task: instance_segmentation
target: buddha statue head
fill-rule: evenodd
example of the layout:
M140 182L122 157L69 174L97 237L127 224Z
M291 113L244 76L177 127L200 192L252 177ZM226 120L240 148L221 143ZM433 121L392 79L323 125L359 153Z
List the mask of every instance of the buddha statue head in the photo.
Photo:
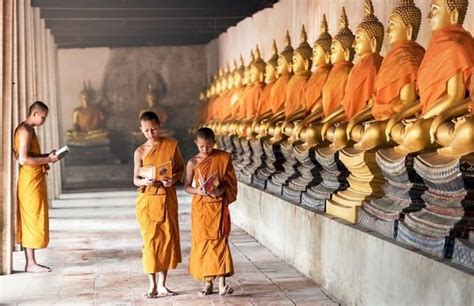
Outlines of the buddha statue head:
M362 22L358 26L356 31L354 43L354 47L355 53L359 56L361 56L372 53L379 53L382 47L383 40L384 36L384 29L383 25L374 14L374 9L373 4L371 0L365 0L364 11L364 17Z
M301 74L310 71L312 63L312 50L311 46L307 43L307 34L303 25L301 30L300 37L300 44L294 51L292 59L292 69L295 74Z
M285 46L283 50L280 54L278 60L278 66L277 68L278 76L290 74L292 73L292 61L294 50L291 45L291 40L288 30L286 33L285 42Z
M223 76L223 69L221 68L219 68L218 73L216 80L215 86L216 90L216 94L219 95L222 93L221 80Z
M331 45L331 54L330 59L332 64L336 64L343 61L352 61L354 56L353 42L355 37L351 30L349 29L348 24L348 20L344 6L338 23L338 32L333 38Z
M216 87L217 75L214 75L211 83L210 89L210 93L211 97L214 97L216 94Z
M227 90L229 90L233 89L234 86L233 77L235 71L235 67L234 70L231 70L229 64L227 64L227 68L228 72L227 77Z
M227 82L229 71L230 70L229 67L228 62L223 70L223 74L221 78L220 77L221 86L221 90L222 92L226 92L228 90L227 83Z
M257 44L254 55L254 59L250 66L250 82L252 83L263 82L264 78L265 67L266 65L261 56L259 48Z
M242 86L244 77L245 69L244 63L242 55L240 57L240 61L239 65L236 64L238 63L234 61L234 63L235 67L233 76L234 88L238 88Z
M89 105L89 94L86 88L85 88L83 89L82 89L79 96L81 105L83 108L87 108Z
M331 48L332 38L328 31L328 26L325 13L323 15L320 28L320 35L313 45L312 54L312 58L313 66L319 66L329 64L330 60Z
M459 24L463 24L467 12L468 4L468 0L432 0L431 3L430 11L427 17L432 31L438 30L450 25Z
M394 44L398 42L408 41L411 40L415 41L418 35L421 23L421 10L414 4L414 0L399 0L398 4L394 8L391 13L389 17L389 23L386 32L387 36L389 40L389 44Z
M248 65L246 66L245 66L243 82L243 85L247 85L251 84L250 75L251 66L254 60L254 53L252 49L250 52L250 61Z
M265 83L269 84L270 83L276 80L277 76L278 58L278 52L276 42L277 41L273 40L272 51L272 55L270 59L268 61L265 67Z

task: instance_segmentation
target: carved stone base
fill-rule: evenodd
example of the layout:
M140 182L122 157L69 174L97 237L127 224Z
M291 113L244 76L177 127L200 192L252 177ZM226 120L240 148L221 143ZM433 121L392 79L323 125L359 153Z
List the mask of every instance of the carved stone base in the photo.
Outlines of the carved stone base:
M259 169L260 169L264 166L264 162L266 158L266 157L263 150L261 140L259 139L252 139L248 141L252 152L251 159L250 163L244 167L241 171L243 176L248 177L250 177L250 182Z
M282 165L285 160L281 152L280 142L272 143L268 137L262 139L262 147L264 151L265 155L265 166L258 170L253 179L252 182L257 188L262 188L262 186L267 186L266 181L270 179L272 175L278 171L284 170L283 169Z
M385 194L383 198L373 199L365 203L359 212L360 214L358 222L362 226L380 233L390 238L396 238L398 221L403 220L405 213L417 211L424 207L424 203L420 196L423 194L426 189L422 179L418 176L413 168L414 155L405 156L398 154L392 149L383 149L376 152L376 162L382 171L387 182L382 187Z
M452 257L454 245L454 238L459 237L467 237L469 229L474 227L474 205L473 200L474 154L461 158L451 158L440 156L435 153L421 154L415 160L414 167L418 174L422 177L429 189L421 196L426 204L426 208L416 212L409 213L405 216L405 220L400 222L397 239L410 244L426 252L441 258L446 257Z
M236 169L240 169L243 159L244 150L243 150L240 137L236 136L237 135L233 135L229 138L231 139L234 150L232 152L233 164Z
M469 268L474 269L474 231L470 231L469 235L469 239L460 238L456 238L455 241L452 260L455 263L460 264L464 266Z
M326 207L326 200L330 198L331 194L338 190L343 190L347 188L347 180L348 172L344 165L339 161L337 152L327 147L318 148L318 146L314 151L314 157L317 163L321 166L320 175L321 180L319 184L309 187L304 193L302 191L301 204L315 210L325 211Z
M230 136L222 136L221 139L221 143L222 147L219 147L219 148L228 152L231 154L232 154L232 158L234 159L235 150Z
M385 181L382 173L376 163L374 151L359 151L353 148L346 148L340 151L339 158L350 172L350 176L348 178L349 188L343 191L340 191L332 195L331 199L328 199L326 203L326 211L327 213L354 223L358 220L358 208L362 206L365 201L374 198L381 198L384 194L382 187Z

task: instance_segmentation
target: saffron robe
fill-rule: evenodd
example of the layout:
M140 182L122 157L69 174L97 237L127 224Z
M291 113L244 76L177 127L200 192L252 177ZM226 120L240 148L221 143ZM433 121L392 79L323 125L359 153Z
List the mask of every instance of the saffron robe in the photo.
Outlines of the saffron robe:
M371 53L360 58L351 70L346 86L344 96L342 103L344 107L346 118L349 120L364 108L373 95L375 87L375 79L383 59L378 53Z
M272 110L272 103L270 98L271 90L273 86L275 83L275 81L273 81L267 84L264 86L262 93L258 102L257 112L257 116L259 116Z
M473 72L474 60L474 43L471 34L464 29L461 25L456 24L434 31L422 62L418 72L418 85L421 104L422 114L426 113L445 93L448 80L457 74L462 73L465 86L469 88L470 78Z
M326 82L323 88L323 98L322 102L323 106L324 117L326 117L332 113L336 109L340 106L343 98L346 85L349 74L353 66L352 62L344 61L338 63L334 65L329 74Z
M332 67L331 65L322 65L317 67L315 71L312 74L305 86L304 93L304 101L307 113L311 111L321 97L322 93L323 87L327 80Z
M256 83L251 85L247 94L245 97L244 102L245 106L245 118L246 120L250 120L256 117L257 113L258 103L263 91L264 85L263 83L259 82Z
M304 73L300 74L294 74L289 81L287 87L285 101L285 114L286 118L288 118L297 112L301 107L305 108L304 93L304 89L307 82L310 76L310 73Z
M16 241L22 246L31 249L38 249L47 247L49 242L49 222L47 193L46 174L47 169L49 169L48 165L40 165L36 166L24 165L20 165L19 171L17 191L18 201ZM41 154L41 149L35 132L32 136L29 155L34 156ZM20 141L15 131L14 142L14 151L18 152Z
M275 82L275 83L272 87L270 95L270 99L272 102L272 113L276 115L279 111L284 110L286 95L287 86L289 81L291 77L291 75L281 75Z
M136 215L143 241L142 257L144 273L149 274L176 268L177 264L181 262L181 254L178 221L178 205L175 185L168 187L144 186L139 189L139 194L136 201ZM178 180L182 181L184 172L184 163L176 140L167 138L160 138L159 141L143 159L143 166L159 165L171 160L173 174Z
M393 49L388 53L382 62L380 69L376 77L375 88L376 86L375 101L372 111L372 114L376 120L386 120L393 116L395 112L393 108L394 104L399 102L399 95L402 88L408 84L412 84L416 82L419 68L425 52L424 48L414 41L406 41L395 45Z
M194 171L194 180L198 182L199 171L204 179L217 172L220 187L224 188L224 192L222 196L214 198L207 196L193 195L192 201L191 220L191 251L190 256L189 271L195 279L202 280L209 280L216 276L231 276L234 272L232 258L228 242L231 228L231 223L228 205L236 200L237 192L237 182L230 154L224 151L214 149L208 156L197 165Z

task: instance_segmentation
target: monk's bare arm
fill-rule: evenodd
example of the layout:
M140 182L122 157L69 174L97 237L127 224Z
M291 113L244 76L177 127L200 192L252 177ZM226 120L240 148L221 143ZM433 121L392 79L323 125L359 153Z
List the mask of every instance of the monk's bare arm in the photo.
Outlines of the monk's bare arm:
M185 177L184 184L185 193L186 192L190 194L196 194L197 192L196 188L192 187L192 179L193 181L194 170L196 162L194 158L193 158L187 162L186 171Z
M19 126L17 133L19 138L18 159L20 165L38 166L45 164L52 163L58 160L57 156L53 152L48 155L42 154L39 156L32 156L30 152L31 143L33 136L32 132L23 126Z
M152 181L143 178L138 175L138 170L142 165L142 159L143 151L141 147L140 147L135 150L134 157L134 175L133 179L134 185L138 187L151 185Z

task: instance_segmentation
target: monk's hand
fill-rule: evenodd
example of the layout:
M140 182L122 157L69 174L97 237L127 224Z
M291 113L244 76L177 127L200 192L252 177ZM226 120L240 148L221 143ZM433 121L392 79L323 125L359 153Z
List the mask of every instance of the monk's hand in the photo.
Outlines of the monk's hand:
M196 194L202 196L206 196L207 194L205 190L203 189L205 188L199 187L201 188L196 188Z
M48 163L54 163L58 161L59 159L60 158L56 155L56 151L54 150L50 152L48 156Z
M152 178L145 178L144 180L143 178L144 185L147 186L151 186L155 184L156 182L156 180Z
M210 196L216 198L214 197L218 197L220 196L224 193L224 189L222 188L218 189L213 190L211 193L209 193Z
M164 187L168 187L172 186L175 182L176 180L172 178L167 178L169 179L165 179L161 180L161 184L162 183Z

